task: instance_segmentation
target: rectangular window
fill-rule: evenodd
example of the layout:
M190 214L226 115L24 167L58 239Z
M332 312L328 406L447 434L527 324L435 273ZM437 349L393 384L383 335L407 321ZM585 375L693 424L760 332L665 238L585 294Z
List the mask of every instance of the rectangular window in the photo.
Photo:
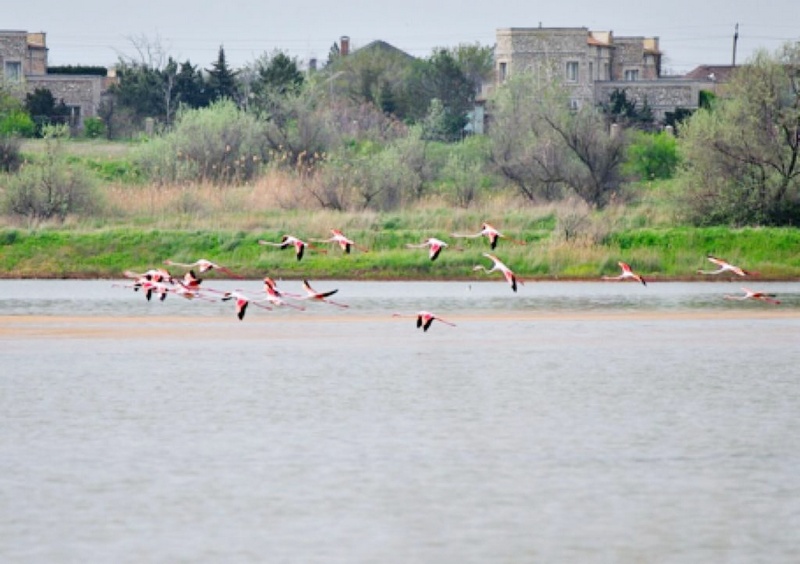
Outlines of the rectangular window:
M591 61L589 64L589 79L590 81L594 81L595 79L593 71L593 64Z
M70 126L75 127L80 123L81 119L81 106L73 106L71 105L67 107L70 110L69 123Z
M21 81L22 77L22 66L21 62L15 61L6 61L4 67L4 73L5 79L11 82L17 82Z
M579 63L574 61L570 62L567 62L566 67L566 80L570 82L577 82L579 77Z
M499 82L503 83L504 82L506 81L507 75L507 63L505 62L500 62L499 65Z
M633 70L625 70L624 75L625 82L626 81L637 81L639 78L639 72L638 68Z

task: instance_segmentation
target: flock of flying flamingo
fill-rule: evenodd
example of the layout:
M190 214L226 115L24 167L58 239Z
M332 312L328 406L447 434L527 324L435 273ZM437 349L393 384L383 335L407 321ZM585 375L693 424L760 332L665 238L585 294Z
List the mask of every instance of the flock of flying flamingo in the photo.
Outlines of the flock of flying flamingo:
M197 276L217 271L235 279L243 278L225 266L205 259L199 259L191 263L182 263L166 259L164 265L187 269L182 277L175 277L165 268L152 268L143 273L125 271L124 276L133 281L125 286L142 292L149 301L154 296L163 301L171 293L185 298L212 301L233 301L237 318L242 321L250 305L268 310L278 307L287 307L302 310L306 309L298 302L311 301L324 303L346 309L348 305L327 299L337 293L337 289L322 291L315 290L305 278L302 282L303 295L279 290L274 280L268 276L263 279L263 296L257 297L250 296L240 289L224 291L202 286L203 279ZM294 249L296 260L301 262L306 250L327 253L327 249L311 244L315 243L336 245L347 255L354 249L364 252L369 251L345 236L340 230L332 229L330 238L304 240L292 235L283 235L278 242L259 240L257 244L284 249ZM494 254L485 252L481 255L491 261L491 268L481 264L474 266L473 271L482 271L488 274L499 272L514 292L525 282ZM525 241L510 239L485 221L478 232L469 234L451 233L452 238L473 238L486 237L491 250L495 251L500 240L504 239L523 246ZM716 275L728 272L740 277L755 275L716 256L708 255L707 259L718 267L714 270L698 270L697 274ZM419 311L413 314L394 313L392 317L410 317L416 319L416 326L426 332L435 320L454 328L454 324L429 311ZM418 244L407 244L406 248L427 248L430 261L435 261L444 249L449 248L448 242L431 237ZM775 295L742 287L744 294L739 296L725 295L726 300L757 300L776 305L780 304ZM632 280L647 286L646 280L632 269L629 264L619 261L621 272L618 276L602 276L603 280Z

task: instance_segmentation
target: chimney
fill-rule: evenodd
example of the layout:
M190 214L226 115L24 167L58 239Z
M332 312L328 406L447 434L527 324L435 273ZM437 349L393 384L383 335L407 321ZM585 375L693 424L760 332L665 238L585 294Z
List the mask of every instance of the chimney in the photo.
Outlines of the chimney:
M349 53L350 44L350 40L349 36L341 36L340 41L340 56L343 57L347 56Z

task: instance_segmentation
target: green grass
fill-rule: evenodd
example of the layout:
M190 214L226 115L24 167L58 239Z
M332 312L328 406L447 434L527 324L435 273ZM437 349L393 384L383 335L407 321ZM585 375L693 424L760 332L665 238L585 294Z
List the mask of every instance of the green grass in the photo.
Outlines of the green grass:
M70 218L67 223L21 227L11 218L0 224L0 277L119 277L124 270L143 270L160 265L168 258L184 263L207 257L249 277L293 277L357 279L479 279L473 265L487 263L482 253L489 250L485 239L453 239L451 233L475 233L486 220L502 230L510 238L526 242L523 246L503 239L495 253L524 279L594 279L618 272L617 261L629 262L636 271L654 279L692 279L699 268L709 269L706 254L715 254L771 279L800 279L800 229L786 228L675 227L670 194L676 187L667 180L638 187L639 205L612 206L601 212L589 211L578 237L565 243L563 219L584 213L570 201L536 207L504 192L486 192L469 208L455 208L436 201L421 202L413 208L382 213L371 211L345 212L317 209L281 209L280 200L290 201L303 184L289 175L277 174L243 186L220 187L208 185L168 186L150 184L139 176L130 157L137 144L94 140L63 143L65 158L92 171L106 191L107 208L88 219ZM259 238L276 241L287 232L308 239L328 237L330 228L339 228L371 252L346 255L328 244L326 254L308 252L302 262L296 261L292 252L257 245ZM435 263L428 260L426 249L405 249L407 243L419 243L431 235L452 243ZM23 144L23 153L31 160L44 158L45 142L33 140Z
M308 252L301 262L296 261L293 251L258 245L258 239L277 240L286 231L268 230L247 232L236 230L169 230L126 227L90 230L0 228L0 277L11 278L21 277L118 278L126 270L140 271L162 265L165 259L188 263L202 257L221 263L249 278L272 277L323 279L468 279L477 276L471 269L476 264L489 264L481 253L490 251L485 238L454 240L446 230L431 232L412 225L413 219L403 216L402 221L408 228L383 229L387 218L376 216L364 226L347 229L346 234L370 250L365 253L355 250L348 256L332 245L319 244L327 253ZM524 246L501 241L495 253L522 277L530 279L596 279L605 274L617 274L620 259L629 263L639 272L655 279L693 279L696 269L710 267L704 256L710 252L760 273L763 279L800 279L800 229L751 229L731 230L719 228L694 229L679 227L675 228L629 230L610 234L601 245L569 245L535 231L536 236L508 231L509 235L531 241ZM435 263L428 260L426 249L406 249L406 243L416 243L428 236L437 236L451 242L454 248L446 249ZM325 238L327 233L308 233L300 236Z

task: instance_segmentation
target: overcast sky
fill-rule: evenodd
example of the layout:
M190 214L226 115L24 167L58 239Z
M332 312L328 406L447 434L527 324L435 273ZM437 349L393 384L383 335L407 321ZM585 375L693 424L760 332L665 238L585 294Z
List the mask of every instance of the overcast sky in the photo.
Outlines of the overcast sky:
M681 74L703 64L731 64L734 29L739 23L739 38L735 62L744 63L759 47L773 51L787 41L800 41L800 9L796 0L764 0L755 3L742 0L676 0L661 3L638 0L580 0L536 3L517 0L487 0L479 3L460 0L406 0L389 2L377 0L312 0L297 2L270 0L132 0L127 7L109 0L29 0L17 3L0 17L0 29L47 33L50 65L113 65L121 56L136 57L134 39L160 45L179 62L187 60L205 69L215 61L221 44L231 67L240 68L265 53L280 49L304 63L312 57L324 62L332 44L343 35L349 36L353 49L380 38L417 57L428 57L435 47L452 47L464 42L493 46L498 27L584 27L599 31L613 31L616 36L659 37L665 72Z

